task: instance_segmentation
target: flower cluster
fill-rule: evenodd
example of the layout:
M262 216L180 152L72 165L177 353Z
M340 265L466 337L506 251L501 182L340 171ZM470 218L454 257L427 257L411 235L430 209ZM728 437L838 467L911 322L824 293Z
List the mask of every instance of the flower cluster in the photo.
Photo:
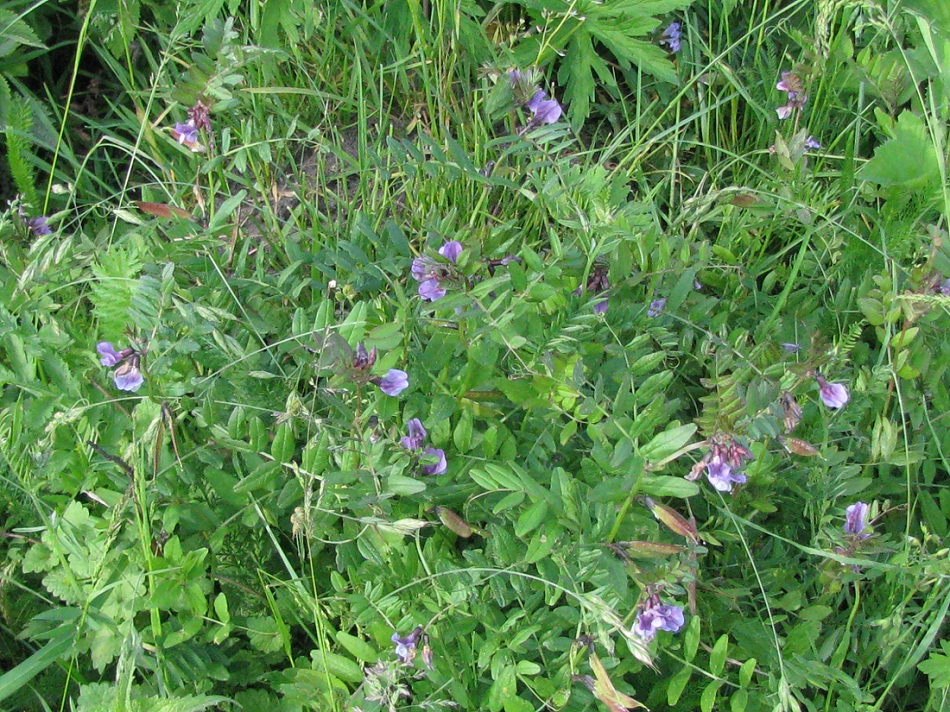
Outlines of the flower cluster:
M173 138L180 144L188 148L193 152L204 152L205 146L198 141L199 131L211 132L211 126L208 106L199 100L189 111L189 120L184 123L176 123L171 131Z
M100 342L97 346L101 365L109 367L116 367L113 375L115 386L120 390L133 392L138 390L145 382L140 370L140 362L141 354L133 348L129 347L117 352L112 342Z
M661 315L665 307L667 300L666 298L658 298L651 301L646 315L651 318L656 318Z
M697 480L705 470L709 483L717 490L723 492L731 492L734 484L744 484L747 480L747 476L740 471L746 461L753 459L751 451L728 436L719 436L712 440L710 448L701 460L695 464L686 479L691 480Z
M783 106L776 108L776 112L780 121L789 118L796 109L800 110L807 101L807 96L804 92L801 78L793 71L781 72L781 81L775 86L778 90L786 92L787 96L787 103Z
M636 620L632 629L634 634L647 641L652 641L657 631L661 630L676 632L682 628L685 622L683 609L676 605L661 605L658 594L653 594L646 599L639 609Z
M667 26L661 36L659 44L666 44L672 53L676 53L680 51L681 47L681 24L674 21Z
M417 626L408 636L404 637L399 636L398 632L394 632L391 639L395 646L395 654L404 665L412 665L417 651L418 642L422 641L422 658L424 663L429 670L433 669L432 660L432 653L429 643L429 639L422 626Z
M595 314L602 314L606 312L608 308L608 300L605 293L609 290L608 270L606 265L597 264L592 268L586 284L586 292L596 295L604 295L602 299L598 300L594 305L593 310ZM573 295L580 296L585 290L585 284L575 289Z
M523 73L517 69L512 69L508 74L517 101L532 114L532 119L523 130L527 130L541 124L552 124L558 121L562 114L562 106L553 98L549 99L544 91L533 85L527 73Z
M401 443L404 448L415 452L422 451L422 456L436 460L431 464L423 465L422 470L426 475L435 475L445 473L447 466L444 450L430 447L424 447L427 432L418 418L411 418L407 424L408 435L401 438Z
M18 215L21 221L26 228L33 236L40 237L50 235L52 231L48 224L48 217L44 216L28 217L21 206L18 210Z
M435 301L445 296L447 292L446 285L456 279L456 273L454 267L464 248L460 242L453 240L445 243L439 248L438 253L450 263L439 262L432 258L425 256L413 259L411 270L412 277L419 282L418 293L422 298L428 301Z
M368 352L361 341L354 351L351 364L351 377L360 384L368 382L378 386L383 393L389 396L396 396L408 387L409 383L407 373L398 369L390 369L384 377L371 376L370 372L377 359L377 350L374 348Z

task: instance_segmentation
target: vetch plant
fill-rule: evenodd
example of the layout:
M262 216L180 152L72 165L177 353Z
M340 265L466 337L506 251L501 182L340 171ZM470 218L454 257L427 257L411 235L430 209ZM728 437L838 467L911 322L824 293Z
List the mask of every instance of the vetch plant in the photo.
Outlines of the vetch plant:
M859 501L847 507L845 511L846 516L846 520L843 528L846 535L858 539L868 539L871 535L867 522L867 518L869 507L866 503Z
M454 283L458 280L458 275L453 266L456 264L464 248L460 242L453 240L445 243L439 248L438 253L447 260L447 264L425 256L413 259L410 275L419 282L418 293L422 298L428 301L435 301L445 296L447 292L446 285Z
M398 632L394 632L391 639L395 646L395 653L400 662L406 665L412 665L417 653L417 648L420 642L422 643L422 658L423 662L428 669L433 669L432 660L432 652L429 643L429 639L422 626L417 626L410 634L404 637L399 636Z
M743 484L747 482L747 476L740 471L746 461L753 459L752 452L729 436L720 435L710 439L712 445L704 456L691 470L686 479L692 481L698 479L704 471L710 484L717 490L721 492L731 492L734 484Z
M398 395L409 386L408 375L404 371L397 369L390 369L383 378L375 377L370 381L379 387L384 394L393 397Z
M821 399L825 406L831 409L840 409L850 401L850 395L848 389L843 383L829 383L821 374L816 372L814 377L820 388L819 394Z
M427 432L418 418L411 418L407 424L408 435L400 439L403 447L412 451L422 451L422 455L430 459L435 459L435 463L423 465L422 469L425 474L430 475L443 474L447 468L447 462L443 449L428 447L424 449Z
M173 138L179 143L193 152L202 152L207 149L199 140L199 132L204 132L210 134L211 128L209 107L199 100L189 111L189 119L183 123L175 123L170 132Z
M559 120L563 112L562 107L554 98L548 98L547 93L535 86L532 86L531 73L523 73L519 70L510 70L509 75L515 100L532 114L532 118L526 126L521 129L520 134L540 124L553 124Z
M632 629L634 634L647 641L652 641L658 631L662 630L675 633L681 629L685 622L684 612L680 606L660 603L659 595L653 594L646 599L640 606Z
M776 88L787 93L787 100L786 104L775 109L780 120L788 119L796 110L801 110L805 104L808 98L804 91L801 78L793 71L781 72L781 81L776 84Z
M660 45L666 44L671 52L675 54L679 52L681 48L681 22L673 21L666 27L659 40Z
M27 217L26 213L21 206L18 210L18 214L23 224L32 235L38 237L50 235L52 231L48 224L48 216Z
M111 342L100 342L97 346L101 364L108 367L118 366L113 373L115 386L120 390L133 392L138 390L144 383L144 378L140 370L140 362L141 354L132 347L128 347L120 351L116 350Z

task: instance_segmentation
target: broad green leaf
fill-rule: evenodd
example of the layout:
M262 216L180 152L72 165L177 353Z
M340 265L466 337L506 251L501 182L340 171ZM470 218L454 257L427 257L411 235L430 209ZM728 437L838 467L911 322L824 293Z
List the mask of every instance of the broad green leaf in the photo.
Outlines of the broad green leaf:
M378 652L370 645L362 639L341 631L336 634L337 642L350 653L360 661L371 663L376 661L379 656Z
M697 430L696 424L690 423L675 427L657 434L650 442L640 448L640 454L645 458L654 462L659 461L674 454L688 443Z
M924 121L913 112L908 110L901 113L896 123L894 136L876 149L872 158L859 172L859 178L886 187L899 186L918 189L935 184L939 179L938 159L930 136Z

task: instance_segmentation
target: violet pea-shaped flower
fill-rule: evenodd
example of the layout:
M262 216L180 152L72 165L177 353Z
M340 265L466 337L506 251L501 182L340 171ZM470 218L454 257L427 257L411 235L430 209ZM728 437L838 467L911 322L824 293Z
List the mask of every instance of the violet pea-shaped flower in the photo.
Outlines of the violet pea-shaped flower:
M657 631L661 630L676 632L685 624L683 609L675 605L652 605L642 609L638 615L632 629L633 633L647 641L653 640Z
M406 449L413 450L421 449L425 441L427 433L421 421L417 418L412 418L407 423L408 435L403 437L400 442Z
M819 385L820 389L820 397L825 406L832 409L839 409L848 403L850 399L849 391L845 385L841 383L830 383L820 374L816 374L815 378Z
M424 299L428 301L435 301L445 296L447 292L441 285L438 279L433 278L420 282L418 289L418 294Z
M419 625L407 636L403 637L399 636L398 632L392 634L391 640L395 645L395 654L403 664L411 664L416 654L416 647L420 637L423 633L423 628Z
M110 342L100 342L97 346L97 350L100 356L100 362L103 366L112 367L121 362L125 357L115 350L114 345Z
M529 101L525 104L525 108L532 112L534 116L532 120L532 124L553 124L559 119L562 113L562 108L556 100L547 98L547 94L542 90L538 90Z
M436 458L435 462L427 465L423 465L422 470L425 475L434 475L443 474L447 468L447 461L443 450L430 447L425 450L424 454L432 458Z
M139 356L136 354L129 358L115 370L113 376L115 385L119 390L133 392L138 390L144 384L144 378L139 368Z
M396 396L409 386L408 376L405 372L398 369L390 369L384 377L373 379L373 383L377 385L383 393L389 396Z
M438 251L440 255L441 255L453 263L456 263L464 248L460 241L452 240L445 243Z
M733 467L724 461L718 456L714 456L707 465L707 478L711 485L717 490L723 492L731 492L733 484L743 484L747 482L747 477L743 473L735 471Z
M868 538L871 534L864 531L868 528L866 519L869 511L869 506L865 503L860 501L847 507L845 511L846 515L846 521L844 527L844 532L849 535L864 539Z

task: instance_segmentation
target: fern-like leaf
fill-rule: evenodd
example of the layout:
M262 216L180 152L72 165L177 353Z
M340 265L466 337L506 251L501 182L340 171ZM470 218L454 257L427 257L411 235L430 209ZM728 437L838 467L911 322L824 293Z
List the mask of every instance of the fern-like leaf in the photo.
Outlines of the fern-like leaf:
M100 323L100 331L102 338L117 339L125 330L129 322L129 315L133 302L133 297L137 289L137 279L142 267L141 248L130 245L110 248L93 267L93 272L96 278L91 290L90 298L93 303L93 313Z
M30 148L31 144L30 138L32 123L32 112L29 104L22 97L10 97L10 102L5 113L6 120L4 126L5 140L7 152L7 161L10 171L18 190L32 206L37 204L37 196L34 180Z

